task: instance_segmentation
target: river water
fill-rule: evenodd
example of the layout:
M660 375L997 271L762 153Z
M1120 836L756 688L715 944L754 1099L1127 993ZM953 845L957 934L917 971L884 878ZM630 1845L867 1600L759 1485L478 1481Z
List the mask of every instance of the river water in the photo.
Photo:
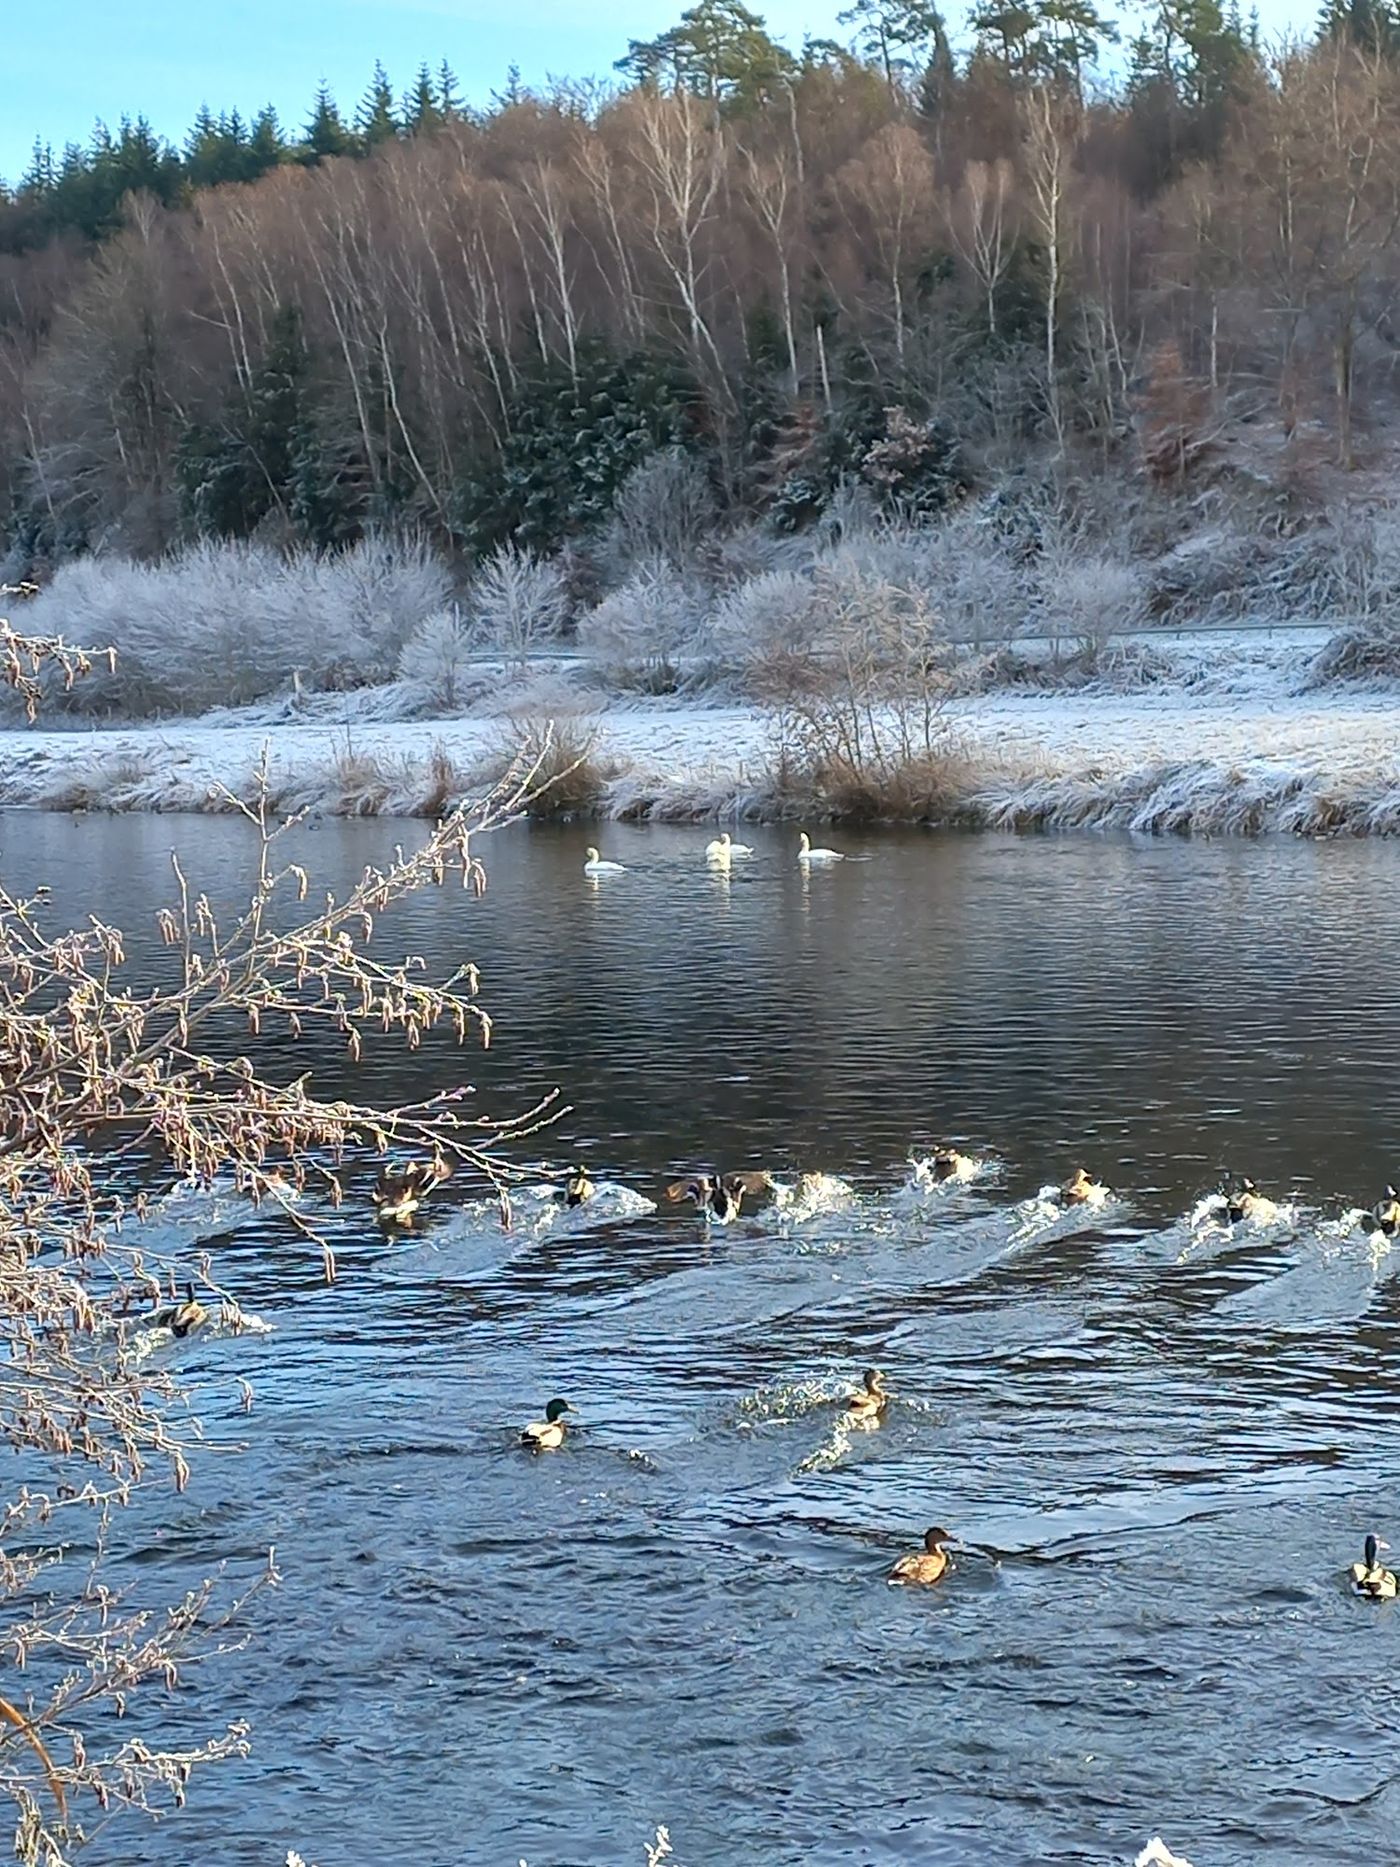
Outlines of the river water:
M511 1234L452 1186L415 1235L387 1242L359 1201L333 1221L341 1279L331 1288L295 1236L216 1197L177 1195L150 1229L171 1253L215 1233L221 1278L274 1333L180 1345L214 1442L185 1497L148 1500L120 1532L126 1574L165 1595L225 1559L246 1570L275 1542L284 1585L250 1610L248 1648L191 1675L175 1704L147 1703L181 1730L247 1716L253 1755L195 1777L188 1806L153 1832L136 1819L106 1830L88 1860L274 1867L291 1845L319 1867L635 1863L662 1822L682 1864L1128 1862L1153 1831L1201 1867L1377 1862L1400 1851L1393 1708L1397 1607L1353 1601L1340 1581L1369 1527L1400 1532L1399 1260L1337 1222L1400 1174L1393 916L1400 850L1378 843L1207 843L909 835L838 839L868 860L801 877L788 830L752 832L756 855L726 882L705 872L702 830L611 828L607 842L628 873L586 882L582 830L511 830L490 842L488 895L432 894L397 911L381 937L444 968L475 957L497 1034L490 1054L372 1054L363 1086L388 1099L468 1077L504 1113L558 1084L572 1111L522 1151L655 1197L670 1173L702 1161L844 1175L855 1197L806 1217L763 1213L707 1235L688 1209L542 1223L526 1203ZM0 820L0 871L12 888L51 880L59 918L97 908L124 926L139 970L172 847L221 900L239 897L252 855L246 826L223 820L10 817ZM1192 1235L1186 1215L1227 1168L1296 1203L1281 1226ZM319 880L342 889L406 827L330 822L299 837ZM994 1163L970 1188L920 1197L905 1186L909 1152L953 1136ZM883 1572L934 1521L968 1546L939 1590L888 1589ZM1121 1195L1100 1212L1067 1219L1017 1205L1082 1161ZM842 1438L836 1401L872 1360L899 1397L880 1432ZM556 1392L575 1402L580 1426L563 1452L532 1460L514 1434Z

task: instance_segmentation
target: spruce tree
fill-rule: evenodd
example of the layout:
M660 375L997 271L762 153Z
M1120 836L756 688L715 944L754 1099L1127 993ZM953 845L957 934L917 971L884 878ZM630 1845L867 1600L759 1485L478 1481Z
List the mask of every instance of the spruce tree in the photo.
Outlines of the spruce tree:
M450 122L465 115L465 107L458 87L460 82L448 61L444 59L439 68L437 82L437 106L444 120Z
M403 113L403 127L406 134L413 135L428 134L444 125L445 117L438 100L438 94L426 62L421 65L412 89L405 98Z
M247 179L253 180L286 160L287 150L275 109L269 104L262 109L254 119L249 138L246 157Z
M312 117L303 136L301 147L304 159L313 164L325 159L350 153L354 145L353 139L346 127L324 79L317 91Z
M363 145L367 149L396 138L398 134L394 94L382 62L376 60L370 86L360 104L356 119L356 129Z

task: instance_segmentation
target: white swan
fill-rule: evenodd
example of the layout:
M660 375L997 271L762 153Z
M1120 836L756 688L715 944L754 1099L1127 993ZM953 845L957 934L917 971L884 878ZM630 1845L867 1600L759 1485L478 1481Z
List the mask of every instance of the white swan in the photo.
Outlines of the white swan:
M843 853L824 848L812 848L807 832L801 832L799 844L798 861L801 865L818 864L827 864L847 859Z
M586 859L583 869L585 875L595 876L608 873L618 873L625 872L624 865L616 862L603 860L597 847L589 846L586 850Z
M1191 1863L1170 1850L1159 1836L1153 1836L1136 1857L1134 1867L1191 1867Z
M705 854L707 861L727 865L732 858L749 856L753 854L752 847L733 842L729 832L721 832L720 838L711 841L706 847Z

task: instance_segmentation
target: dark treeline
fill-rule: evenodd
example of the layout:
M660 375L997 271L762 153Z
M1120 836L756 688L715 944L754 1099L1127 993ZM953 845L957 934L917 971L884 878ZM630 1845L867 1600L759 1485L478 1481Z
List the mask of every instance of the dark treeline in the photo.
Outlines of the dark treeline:
M805 525L851 474L929 510L974 476L1025 459L1186 474L1227 424L1250 423L1284 451L1317 436L1347 466L1389 391L1400 335L1392 319L1400 228L1400 20L1375 0L1337 0L1311 41L1272 52L1214 0L1162 0L1116 59L1116 87L1090 82L1119 29L1087 0L990 1L971 14L969 48L955 53L940 12L919 0L859 0L845 16L854 41L784 49L738 0L700 0L669 33L625 49L617 86L508 92L469 112L446 66L397 100L381 69L349 122L323 91L303 137L289 142L269 110L250 122L202 113L181 154L162 146L140 119L53 163L45 151L0 207L0 504L14 572L92 547L150 555L202 534L334 547L378 526L415 526L466 552L508 540L552 550L600 523L628 472L652 450L680 444L704 455L720 500L780 528Z

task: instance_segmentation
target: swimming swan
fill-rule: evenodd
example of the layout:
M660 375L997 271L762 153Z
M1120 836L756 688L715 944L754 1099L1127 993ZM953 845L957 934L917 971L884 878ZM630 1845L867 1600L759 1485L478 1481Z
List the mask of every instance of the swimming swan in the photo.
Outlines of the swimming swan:
M1135 1858L1134 1867L1192 1867L1192 1862L1172 1852L1159 1836L1153 1836Z
M594 876L609 873L625 872L625 865L612 861L603 861L597 848L590 845L586 850L586 859L583 869L585 875Z
M529 1423L521 1432L520 1444L535 1452L558 1449L564 1442L566 1435L566 1425L562 1415L575 1411L567 1400L557 1397L550 1400L546 1407L544 1420Z
M1365 1539L1363 1561L1352 1564L1348 1572L1353 1591L1359 1595L1374 1599L1394 1599L1397 1595L1397 1579L1395 1573L1383 1567L1379 1561L1379 1552L1390 1547L1371 1533Z
M707 861L727 866L731 859L751 856L753 852L752 847L733 842L729 832L725 831L716 839L707 844L705 854Z
M924 1550L899 1558L889 1572L887 1579L891 1584L931 1585L939 1582L952 1566L945 1547L952 1539L948 1531L940 1527L931 1527L924 1533Z
M847 859L844 854L827 848L812 848L807 832L801 832L799 842L798 862L802 865L829 864Z

